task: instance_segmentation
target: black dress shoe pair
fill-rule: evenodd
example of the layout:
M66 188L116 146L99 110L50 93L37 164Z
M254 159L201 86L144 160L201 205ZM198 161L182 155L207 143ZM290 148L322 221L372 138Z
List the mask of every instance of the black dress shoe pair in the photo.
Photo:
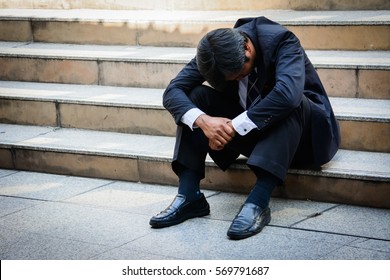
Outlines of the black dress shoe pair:
M188 201L184 195L178 194L170 205L163 211L152 217L149 223L153 228L162 228L176 225L192 218L205 216L210 213L210 207L203 193L200 198L194 201ZM260 232L264 227L264 226L269 224L271 220L270 209L268 208L264 209L252 203L245 203L241 208L240 212L236 216L231 225L227 233L230 238L235 240L247 238Z
M153 228L161 228L176 225L185 221L191 218L206 216L210 213L210 207L203 193L201 197L194 201L188 201L184 195L178 194L170 205L163 211L156 215L152 217L149 223Z
M269 224L271 220L270 210L268 207L264 209L252 203L245 203L241 208L240 212L236 216L233 221L227 233L230 238L236 240L247 238L252 236L260 232L264 227L264 226Z

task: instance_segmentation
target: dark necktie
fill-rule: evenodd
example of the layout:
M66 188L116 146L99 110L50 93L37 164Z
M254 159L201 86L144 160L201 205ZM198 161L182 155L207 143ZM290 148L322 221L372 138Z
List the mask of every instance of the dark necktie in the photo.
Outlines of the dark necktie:
M248 108L257 97L260 96L260 93L258 89L256 84L258 80L258 75L256 71L254 71L256 70L252 71L248 78L247 95L246 104L246 108Z

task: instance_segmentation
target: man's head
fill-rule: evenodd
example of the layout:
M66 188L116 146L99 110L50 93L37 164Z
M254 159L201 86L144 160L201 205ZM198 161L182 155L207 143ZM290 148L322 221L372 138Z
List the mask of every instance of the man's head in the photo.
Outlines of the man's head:
M249 38L243 33L235 29L227 28L223 28L214 30L206 34L201 40L198 45L196 58L199 71L211 86L216 87L223 82L233 80L238 80L249 74L253 69L256 55L254 47Z

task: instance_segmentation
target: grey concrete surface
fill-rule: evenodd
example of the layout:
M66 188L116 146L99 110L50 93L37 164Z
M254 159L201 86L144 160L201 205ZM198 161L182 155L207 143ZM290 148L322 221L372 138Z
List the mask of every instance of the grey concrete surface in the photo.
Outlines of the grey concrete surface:
M0 147L6 147L11 146L24 149L28 149L44 151L54 151L74 153L81 153L95 155L118 156L118 155L131 158L153 158L166 161L170 161L173 152L174 142L174 137L119 133L66 128L48 127L5 124L0 124ZM374 180L389 182L390 166L390 155L386 153L377 153L346 150L340 149L333 159L328 163L324 165L321 172L321 176L332 176L344 178ZM314 175L319 173L309 170L301 171ZM208 157L207 161L212 162Z
M57 18L59 20L64 19L68 20L73 19L78 20L82 19L86 21L96 20L105 21L143 21L147 18L152 21L170 21L174 20L181 21L216 22L234 22L239 17L254 17L259 15L259 11L165 11L159 10L155 11L149 10L82 10L56 10L34 9L1 9L0 16L6 19L14 19L16 18L41 20ZM389 22L390 18L390 14L388 10L376 11L304 11L282 10L261 10L262 15L286 25L295 25L300 24L304 25L321 24L338 24L342 25L347 23L360 24L381 24Z
M272 198L270 205L272 213L272 221L261 233L251 238L239 241L230 241L225 234L231 222L245 199L245 195L212 191L204 191L211 207L211 214L203 218L192 219L174 227L159 229L151 229L148 223L150 217L162 210L169 204L176 193L176 187L109 180L94 179L2 169L0 173L0 260L45 260L49 259L70 260L85 260L89 259L116 260L137 259L141 260L208 259L221 260L236 259L315 260L390 260L390 210L325 203Z
M145 62L164 63L185 64L195 56L196 52L196 48L186 47L169 47L114 45L93 45L48 43L30 42L12 42L2 41L0 44L0 55L11 57L29 57L61 59L74 59L108 61ZM390 67L390 54L386 51L352 51L330 50L307 50L307 54L315 67L329 69L378 69L388 70Z
M128 87L118 87L95 85L83 85L67 84L45 83L37 83L10 81L0 81L0 97L12 99L55 102L72 104L76 104L108 106L119 106L124 107L157 109L164 110L162 102L163 89ZM343 120L369 120L386 122L390 122L390 100L370 99L350 98L330 97L332 106L337 118Z

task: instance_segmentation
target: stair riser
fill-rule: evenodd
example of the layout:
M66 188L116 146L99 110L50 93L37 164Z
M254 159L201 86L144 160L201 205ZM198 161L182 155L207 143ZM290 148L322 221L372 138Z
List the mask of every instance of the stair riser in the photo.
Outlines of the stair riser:
M72 128L76 128L127 133L153 135L174 136L176 131L176 127L170 114L165 110L157 109L116 107L110 106L100 106L84 104L73 104L50 102L43 102L23 100L0 99L0 122L4 123ZM340 124L342 136L341 148L345 149L380 152L390 152L390 122L360 121L340 120Z
M21 170L37 171L51 173L131 181L175 185L177 184L177 178L171 170L170 160L155 161L139 158L127 158L91 155L29 150L14 148L10 149L1 148L0 153L7 161L0 161L0 168L11 168ZM289 174L283 187L274 191L274 196L298 199L306 199L327 202L354 204L366 206L390 208L389 198L390 194L388 183L346 179ZM230 192L248 193L254 182L254 175L246 168L234 168L224 172L213 166L206 166L206 179L202 183L202 188Z
M390 99L390 70L376 70L372 69L368 70L364 69L359 70L349 69L325 69L317 68L318 73L329 96L333 97L360 98L385 99Z
M211 30L223 27L232 27L235 22L190 22L182 23L153 21L144 23L130 22L101 22L87 21L81 22L41 21L29 21L25 20L17 21L2 20L0 24L0 40L7 41L29 41L59 43L90 44L103 44L107 45L114 44L153 46L196 47L202 36ZM306 49L335 50L390 50L390 37L388 25L291 25L285 24L285 26L296 34Z
M333 50L390 50L390 37L389 26L302 26L304 27L296 26L288 26L288 29L295 33L300 40L302 45L306 49Z
M45 102L21 100L4 99L0 99L0 122L4 123L28 125L48 126L70 128L79 128L95 130L148 135L164 135L171 136L175 135L176 128L168 111L161 109L128 108L120 107L70 104L51 102Z
M65 104L61 104L59 111L61 126L67 128L81 128L97 130L118 132L149 135L165 135L170 136L175 135L176 128L173 123L172 117L166 110L134 108L107 107L101 106L92 106Z
M114 62L104 61L105 62L74 60L33 59L29 58L12 58L2 57L0 60L2 67L0 70L0 80L21 81L48 82L74 84L103 85L141 87L158 88L164 88L175 75L180 71L184 64L149 63Z
M171 79L175 77L185 64L178 63L136 62L126 62L83 60L68 60L33 58L0 57L0 80L43 82L78 84L153 88L165 88L169 83ZM369 98L386 99L390 99L390 70L376 70L364 69L360 70L352 69L325 69L318 67L318 72L329 96Z
M345 149L365 151L382 152L390 153L390 122L373 122L343 121L339 121L341 133L341 148Z
M31 22L29 21L19 21L1 20L0 23L0 40L7 41L24 41L28 42L33 41L33 34L31 28Z
M0 8L26 8L30 9L34 8L49 9L109 9L126 10L130 9L167 10L244 10L283 9L312 10L363 10L390 9L390 5L388 1L384 0L364 0L360 1L352 0L333 0L323 1L301 0L297 1L285 0L274 0L270 1L248 0L243 1L231 0L215 0L211 1L197 0L186 1L180 0L145 0L141 1L127 0L104 1L88 0L81 1L67 0L54 1L52 0L40 0L18 1L0 0Z
M75 84L99 84L99 69L97 61L60 60L50 59L11 58L3 57L0 60L0 64L2 67L0 70L0 79L5 80L33 81L66 83Z
M51 102L26 101L7 99L2 98L0 101L0 122L5 123L22 124L26 124L48 126L56 127L59 123L57 115L57 109L55 103Z
M137 159L103 156L87 155L68 153L64 153L41 151L18 149L9 150L0 148L0 155L4 155L4 159L12 159L12 162L2 161L0 162L1 168L9 168L21 170L38 171L50 173L81 176L97 178L108 178L120 180L139 181L138 166Z

